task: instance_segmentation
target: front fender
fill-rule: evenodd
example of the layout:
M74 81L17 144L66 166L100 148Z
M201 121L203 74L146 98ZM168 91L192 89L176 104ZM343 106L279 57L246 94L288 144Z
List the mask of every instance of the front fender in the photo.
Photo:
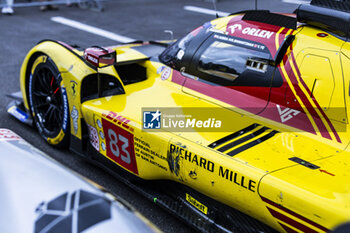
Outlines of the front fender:
M24 107L29 110L28 98L27 81L30 76L31 72L31 68L36 58L41 54L45 54L49 56L54 62L58 69L61 74L66 73L70 73L70 76L75 78L77 83L80 83L83 78L88 75L92 73L96 73L96 71L86 63L80 55L81 52L61 42L48 40L40 42L28 52L22 64L20 74L20 86L23 97Z

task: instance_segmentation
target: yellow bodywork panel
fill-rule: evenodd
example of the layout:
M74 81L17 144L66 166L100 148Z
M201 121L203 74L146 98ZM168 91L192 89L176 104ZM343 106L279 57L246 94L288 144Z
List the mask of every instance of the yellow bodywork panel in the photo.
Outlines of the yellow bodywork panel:
M112 47L111 48L116 50L117 54L117 62L123 62L131 60L147 59L147 56L135 50L129 49L133 47L129 45L128 46L124 46Z
M344 123L348 122L346 108L344 83L343 80L343 72L340 55L340 49L345 42L329 34L325 37L320 37L316 36L321 32L317 29L309 27L302 27L293 44L293 52L296 57L296 61L299 66L301 77L306 84L311 93L310 99L315 99L328 117L332 120Z
M312 162L321 169L311 169L306 166L295 166L275 172L263 178L259 191L261 196L267 198L284 207L297 213L303 213L303 216L315 222L322 222L322 225L329 229L349 220L350 205L345 203L350 203L349 167L350 161L349 153L342 152L328 158L319 160ZM276 210L287 215L298 222L301 222L317 232L323 232L311 225L301 218L291 215L280 209Z
M298 61L301 60L300 72L303 79L311 92L311 96L310 97L317 100L320 106L325 112L330 119L345 123L347 123L346 109L345 105L344 94L343 77L340 60L340 53L337 51L322 51L314 49L304 49L298 56Z
M324 57L311 54L312 53L307 53L304 57L300 67L300 71L302 75L305 82L311 91L311 96L317 99L324 110L328 110L331 102L334 91L335 85L334 77L331 64L328 57ZM316 71L314 68L316 65L320 67Z

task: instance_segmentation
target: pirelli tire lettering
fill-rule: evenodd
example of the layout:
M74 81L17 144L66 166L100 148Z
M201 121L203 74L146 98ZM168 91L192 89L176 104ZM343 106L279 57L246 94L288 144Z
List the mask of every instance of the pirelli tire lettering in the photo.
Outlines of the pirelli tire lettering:
M69 116L69 107L66 89L63 83L62 78L55 64L51 58L45 55L40 55L35 60L31 68L28 85L28 93L30 108L35 124L40 134L48 143L57 147L67 147L69 144L70 131Z

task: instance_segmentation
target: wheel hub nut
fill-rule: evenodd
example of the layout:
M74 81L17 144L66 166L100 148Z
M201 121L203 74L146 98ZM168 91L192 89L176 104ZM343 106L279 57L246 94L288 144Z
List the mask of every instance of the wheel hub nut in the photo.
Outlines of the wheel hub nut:
M51 103L52 100L50 96L47 96L46 101L47 103Z

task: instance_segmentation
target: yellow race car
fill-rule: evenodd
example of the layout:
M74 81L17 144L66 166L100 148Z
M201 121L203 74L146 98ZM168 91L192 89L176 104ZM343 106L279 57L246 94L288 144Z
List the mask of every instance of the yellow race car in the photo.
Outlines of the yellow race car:
M9 105L8 112L23 122L35 125L42 137L50 144L61 148L66 147L100 165L155 202L194 226L198 230L208 232L326 232L336 229L350 232L350 193L349 112L348 108L350 84L350 7L347 2L314 0L308 5L300 5L295 14L277 14L262 10L239 12L204 24L177 41L138 41L113 47L91 47L83 51L58 41L40 41L26 56L20 72L21 98Z

